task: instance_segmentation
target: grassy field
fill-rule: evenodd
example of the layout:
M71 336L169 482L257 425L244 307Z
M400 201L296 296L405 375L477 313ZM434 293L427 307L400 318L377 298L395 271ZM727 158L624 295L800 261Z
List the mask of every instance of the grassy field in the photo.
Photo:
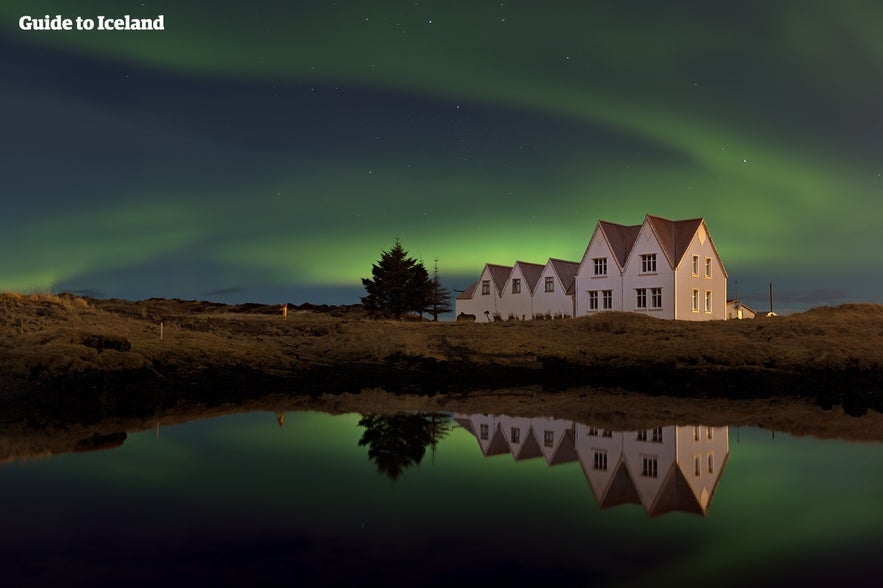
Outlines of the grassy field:
M290 310L285 319L276 305L225 305L206 302L154 299L137 302L89 299L72 296L0 294L0 393L10 399L43 391L92 391L105 387L166 390L203 388L234 396L244 388L286 387L316 393L357 391L365 387L415 393L456 392L533 384L552 392L583 385L675 396L717 398L810 398L825 407L840 405L857 414L869 408L879 411L883 376L883 306L864 304L819 308L785 317L695 323L666 321L628 313L606 313L578 319L477 323L376 320L368 318L359 307L320 307Z

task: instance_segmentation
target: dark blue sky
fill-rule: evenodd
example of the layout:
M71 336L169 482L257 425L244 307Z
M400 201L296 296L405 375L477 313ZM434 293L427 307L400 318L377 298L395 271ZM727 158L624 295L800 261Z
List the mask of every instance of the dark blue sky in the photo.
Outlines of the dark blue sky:
M517 259L542 263L550 256L578 260L598 219L637 225L647 213L673 218L705 217L730 276L730 293L763 310L770 281L776 284L779 310L861 300L880 302L883 255L880 251L883 136L883 43L878 32L883 10L877 2L614 2L220 2L145 2L5 2L0 9L0 69L3 81L0 168L2 183L0 289L25 291L70 290L106 296L207 298L225 301L356 302L371 265L398 235L409 252L430 264L437 257L445 285L461 289L474 279L485 262L510 264ZM21 15L164 17L165 31L20 31Z

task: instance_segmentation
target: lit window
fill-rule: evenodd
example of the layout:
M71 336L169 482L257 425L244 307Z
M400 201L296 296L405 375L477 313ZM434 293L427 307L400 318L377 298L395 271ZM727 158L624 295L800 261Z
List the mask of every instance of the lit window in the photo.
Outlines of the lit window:
M712 311L712 292L710 291L706 291L705 294L705 312L707 313L711 313Z
M692 275L694 276L698 276L699 274L699 256L693 254L692 259Z
M594 265L594 275L598 276L602 276L607 275L607 257L603 258L597 258L593 259Z
M603 308L608 310L612 309L612 290L603 290L602 295Z
M662 288L651 288L651 302L652 308L662 308Z
M544 446L547 447L553 447L554 440L554 436L553 431L544 431Z
M552 277L546 277L544 282L545 286L545 292L554 292L554 278Z
M710 278L711 276L712 278L712 265L711 261L712 261L710 257L706 257L705 260L705 276Z
M646 289L636 289L636 308L647 308L647 294Z
M598 450L593 450L593 470L607 471L608 467L607 468L608 463L606 451Z
M692 312L699 312L699 289L692 289Z
M598 310L598 291L589 291L589 310Z
M482 295L489 295L490 293L490 282L489 280L485 280L483 281L482 282L482 292L481 290Z
M513 279L512 282L512 292L513 294L517 294L521 292L521 280L519 279Z
M480 431L481 439L483 440L487 440L489 432L487 424L481 424L480 427Z
M511 433L511 443L520 443L520 429L518 428L512 428Z
M641 475L645 477L658 478L658 465L656 457L642 457L642 470Z
M641 273L652 273L656 272L656 254L642 254L641 257Z

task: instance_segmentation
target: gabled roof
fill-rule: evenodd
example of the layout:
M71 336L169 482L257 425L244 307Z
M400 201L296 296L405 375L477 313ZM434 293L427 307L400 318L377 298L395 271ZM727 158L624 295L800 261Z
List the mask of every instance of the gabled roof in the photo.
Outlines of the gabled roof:
M700 218L676 221L666 219L647 214L645 219L655 234L660 245L669 262L671 268L676 268L684 255L697 231L704 221Z
M497 292L502 292L506 282L513 268L512 266L506 266L491 264L486 264L486 268L489 269L496 288Z
M517 261L513 267L513 272L515 267L519 267L523 276L527 283L528 288L531 294L533 293L545 266L541 264L530 263L530 262Z
M566 293L572 293L575 280L575 275L579 267L579 262L550 258L547 265L551 265Z
M673 464L660 487L652 504L647 510L648 514L654 517L674 511L679 511L702 515L706 515L706 509L702 506L681 469L677 464Z
M634 483L629 473L625 461L620 461L616 466L608 484L604 491L602 496L595 496L598 502L600 507L605 509L623 504L640 504L641 500Z
M627 258L639 234L642 225L633 225L627 226L600 220L597 226L602 232L620 268L624 267Z
M456 297L456 300L465 300L472 299L475 289L478 285L478 281L475 281Z
M579 458L576 448L576 444L573 429L567 429L558 445L558 447L549 462L549 465L556 465L578 460Z

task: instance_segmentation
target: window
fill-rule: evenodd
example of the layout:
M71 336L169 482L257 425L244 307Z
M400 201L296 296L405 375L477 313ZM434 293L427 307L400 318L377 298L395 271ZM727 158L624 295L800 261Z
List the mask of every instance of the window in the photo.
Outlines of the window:
M483 440L487 440L488 438L489 433L489 429L487 424L481 424L480 427L480 431L481 439Z
M653 457L648 457L644 456L646 457L642 457L642 470L641 475L645 477L658 478L658 467L657 458Z
M699 289L692 289L692 312L699 312Z
M706 427L706 437L709 441L713 439L713 428L711 427Z
M612 431L608 430L604 430L601 436L604 437L608 438L612 438Z
M692 259L692 275L694 276L698 276L699 274L699 256L693 254Z
M598 291L589 291L589 310L598 310L599 306L598 305Z
M651 288L651 304L652 308L658 308L656 309L662 308L662 288Z
M481 294L484 295L489 295L490 293L490 282L489 280L485 280L483 281L482 282L482 289Z
M641 273L656 273L656 254L642 254L641 257Z
M512 428L511 431L511 435L510 437L511 443L520 443L520 429L518 428Z
M641 430L637 432L636 440L641 441L647 441L648 437L648 431L646 430Z
M607 257L604 258L597 258L593 259L594 265L594 275L599 276L607 276Z
M698 477L700 474L700 456L696 455L698 456L694 456L694 476Z
M512 292L513 294L517 294L521 292L521 280L519 279L513 279L512 282Z
M708 278L712 277L712 265L711 261L712 261L710 257L706 257L705 260L705 277L709 277Z
M652 431L652 442L658 443L662 443L663 440L662 427L655 427Z
M598 436L599 432L597 428L590 426L587 432L587 436Z
M546 277L544 282L545 286L545 292L554 292L554 278L552 277Z
M608 463L606 451L600 450L593 450L593 470L607 471L608 467L607 468Z
M553 447L554 439L554 435L553 431L544 431L544 447Z
M707 467L709 475L714 473L714 458L713 453L708 453L707 456Z
M602 298L603 308L608 310L612 309L612 290L603 290L602 293Z
M647 296L646 289L636 289L636 308L647 308Z
M700 431L700 427L694 426L693 427L693 438L694 442L698 442L699 440L700 434L699 429Z
M711 313L712 311L712 292L710 291L706 291L705 294L705 312L707 313Z

